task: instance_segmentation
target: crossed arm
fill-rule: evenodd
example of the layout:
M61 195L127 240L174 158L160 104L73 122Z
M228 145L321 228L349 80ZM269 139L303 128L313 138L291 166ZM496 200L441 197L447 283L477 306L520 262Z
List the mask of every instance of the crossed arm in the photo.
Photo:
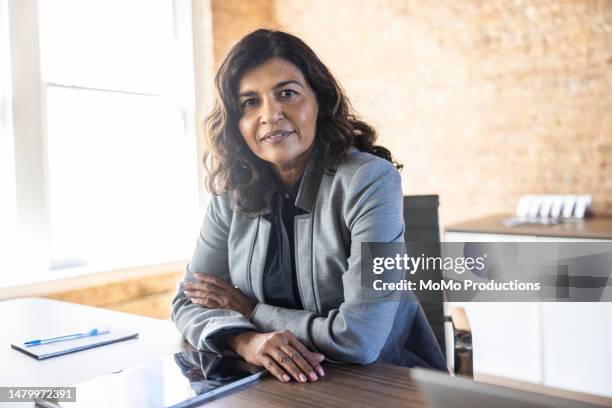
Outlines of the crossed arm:
M194 256L187 272L189 279L182 283L173 303L173 318L186 339L198 349L217 351L224 347L231 349L249 361L265 367L281 381L289 381L288 373L298 381L314 380L324 374L320 364L324 356L331 360L366 364L375 361L386 340L394 319L397 303L384 301L387 294L381 292L380 299L368 300L363 298L360 277L360 242L384 242L401 241L403 237L401 183L396 170L390 166L366 166L360 166L353 177L359 183L351 183L342 211L347 226L351 232L351 256L348 260L348 267L343 276L344 302L325 316L320 316L310 311L289 309L255 302L230 284L227 257L227 240L232 214L224 197L214 197L210 206Z
M237 353L251 363L265 367L279 380L285 382L291 381L289 375L299 382L315 381L325 375L320 363L324 358L323 354L311 352L289 331L279 331L267 333L259 333L255 331L247 330L240 333L225 335L226 347ZM193 303L200 305L206 308L232 310L241 314L246 318L250 318L256 305L253 301L232 285L214 276L196 273L197 282L187 283L185 293Z

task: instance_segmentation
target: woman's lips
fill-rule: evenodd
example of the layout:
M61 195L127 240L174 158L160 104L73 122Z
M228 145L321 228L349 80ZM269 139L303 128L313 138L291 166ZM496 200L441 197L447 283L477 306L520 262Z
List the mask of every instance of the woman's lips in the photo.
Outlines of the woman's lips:
M283 132L281 133L277 133L270 136L265 137L262 141L274 144L282 142L285 140L295 132Z

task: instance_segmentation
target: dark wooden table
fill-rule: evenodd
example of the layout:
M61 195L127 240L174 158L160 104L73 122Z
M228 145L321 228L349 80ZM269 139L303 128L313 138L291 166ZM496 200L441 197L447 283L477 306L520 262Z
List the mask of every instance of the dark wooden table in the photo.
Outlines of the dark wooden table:
M529 235L551 237L574 238L585 239L601 239L608 240L612 239L612 216L597 216L581 220L575 220L553 225L519 225L512 227L507 227L502 224L502 220L513 217L510 215L495 215L479 219L463 222L446 227L447 232L485 233L496 234L525 235Z
M329 365L325 366L326 376L316 382L302 383L293 382L287 383L281 383L269 375L258 383L247 385L208 403L203 407L237 407L241 408L254 407L280 407L284 408L301 407L382 407L386 408L401 407L405 408L414 407L427 407L424 397L410 377L410 369L403 367L394 366L383 364L375 364L367 366L347 365Z
M273 408L315 407L343 407L424 408L430 407L419 388L411 379L409 368L382 364L374 364L366 366L352 365L333 365L325 364L326 376L316 382L300 383L294 382L282 383L269 376L258 382L246 385L234 391L220 396L216 399L203 404L204 408L217 407L248 408L260 407ZM612 399L604 397L564 390L492 376L487 376L480 381L519 390L544 394L607 406L612 406Z

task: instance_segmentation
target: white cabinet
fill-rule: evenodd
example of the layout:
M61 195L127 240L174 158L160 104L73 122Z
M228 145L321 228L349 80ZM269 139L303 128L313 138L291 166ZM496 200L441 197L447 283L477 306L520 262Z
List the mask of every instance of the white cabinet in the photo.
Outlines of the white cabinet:
M561 388L612 396L612 303L541 303L542 323L542 344L543 384Z
M468 317L472 328L474 352L473 356L474 372L501 376L521 380L538 383L542 382L541 365L540 323L541 315L539 303L479 302L469 302L461 303L453 302L447 306L461 306L465 308ZM447 232L444 236L444 242L529 242L538 240L534 236Z
M446 306L460 305L465 308L472 327L474 352L474 371L477 378L478 373L490 374L584 392L612 396L612 303L506 303L454 303ZM563 238L527 235L516 235L450 231L444 234L445 242L520 242L597 241L588 239Z

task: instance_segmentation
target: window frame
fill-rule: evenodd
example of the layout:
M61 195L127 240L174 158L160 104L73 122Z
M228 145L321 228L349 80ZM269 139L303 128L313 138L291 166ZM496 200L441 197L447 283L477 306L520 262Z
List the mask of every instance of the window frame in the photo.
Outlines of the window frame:
M134 94L134 91L87 87L44 81L42 77L39 26L39 0L1 0L3 4L8 25L9 63L9 89L12 99L8 104L13 109L7 109L8 139L12 142L14 170L16 219L18 236L15 245L19 248L27 249L27 253L17 253L18 261L29 262L26 267L33 275L25 278L26 282L35 275L44 281L66 273L48 273L53 270L51 248L50 211L50 199L48 184L46 94L49 87L66 87L78 90L95 90ZM193 145L194 159L198 163L201 147L196 137L195 110L195 83L191 0L172 0L174 33L179 49L181 70L186 74L182 79L177 101L187 138ZM202 188L202 174L198 167L197 182L193 187L198 193L198 206L201 214L209 196ZM155 93L135 92L140 95L158 97ZM80 269L88 273L92 271L91 265ZM0 283L0 287L5 286L4 278ZM63 271L72 276L71 271Z

